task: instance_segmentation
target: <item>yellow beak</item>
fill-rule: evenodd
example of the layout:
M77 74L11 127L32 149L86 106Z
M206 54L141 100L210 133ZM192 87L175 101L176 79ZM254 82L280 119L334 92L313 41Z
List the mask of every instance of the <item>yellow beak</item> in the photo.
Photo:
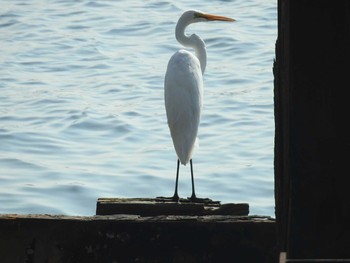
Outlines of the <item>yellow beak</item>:
M207 20L212 21L224 21L233 22L237 20L228 17L215 15L209 14L202 14L198 15L200 16L207 19Z

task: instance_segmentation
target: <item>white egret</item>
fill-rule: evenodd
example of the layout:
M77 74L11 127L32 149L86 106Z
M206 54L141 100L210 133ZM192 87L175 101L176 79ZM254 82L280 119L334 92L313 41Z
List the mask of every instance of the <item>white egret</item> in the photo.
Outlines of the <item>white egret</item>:
M172 56L168 64L165 77L164 90L166 113L171 135L176 153L178 158L174 196L169 199L175 201L179 201L178 188L179 169L180 163L184 165L190 162L192 186L192 194L189 199L194 202L198 201L209 200L197 198L195 192L193 171L192 156L193 149L196 141L202 106L203 96L203 76L206 66L207 60L205 44L203 40L195 34L188 36L184 32L187 26L193 23L209 21L228 21L232 22L236 20L231 18L204 13L199 11L190 10L183 13L177 23L175 33L177 41L186 47L195 49L195 55L185 50L179 50Z

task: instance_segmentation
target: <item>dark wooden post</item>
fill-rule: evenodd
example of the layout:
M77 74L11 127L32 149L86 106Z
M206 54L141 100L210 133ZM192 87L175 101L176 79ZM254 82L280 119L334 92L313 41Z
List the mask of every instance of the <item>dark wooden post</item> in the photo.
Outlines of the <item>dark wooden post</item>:
M349 126L350 110L349 92L350 88L350 0L279 0L279 35L276 48L275 79L276 145L276 213L278 228L280 250L286 250L288 258L350 258L350 130Z
M276 60L274 64L275 86L275 96L274 100L275 110L275 182L276 216L277 239L278 245L280 251L286 251L287 230L288 220L289 196L289 172L290 170L289 165L290 155L289 157L290 137L289 130L290 119L290 115L289 111L290 107L290 47L289 10L289 1L278 0L278 38L276 44Z

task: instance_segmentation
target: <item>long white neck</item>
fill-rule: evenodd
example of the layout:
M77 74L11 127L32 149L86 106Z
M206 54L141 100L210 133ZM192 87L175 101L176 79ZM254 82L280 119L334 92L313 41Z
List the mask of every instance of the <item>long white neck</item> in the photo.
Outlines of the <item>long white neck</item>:
M206 50L204 41L198 36L195 34L190 35L192 36L186 36L184 30L185 32L185 28L191 23L189 23L180 19L177 24L175 31L176 38L179 43L186 47L190 47L194 48L196 57L199 59L201 67L202 74L204 74L205 68L206 68L207 58Z

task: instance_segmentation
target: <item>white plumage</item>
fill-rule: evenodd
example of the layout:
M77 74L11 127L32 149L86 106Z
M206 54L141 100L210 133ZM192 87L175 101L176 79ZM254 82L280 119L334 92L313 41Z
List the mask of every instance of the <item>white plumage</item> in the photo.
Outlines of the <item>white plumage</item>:
M198 131L203 98L203 80L199 60L191 53L184 50L180 50L173 55L169 62L166 76L165 77L165 101L168 123L176 152L180 162L185 166L191 158Z
M184 33L186 27L192 23L208 21L234 21L233 19L225 17L207 14L193 10L188 10L180 18L176 26L175 33L177 41L186 47L190 47L194 49L195 55L185 50L180 50L173 55L169 61L165 77L164 89L165 103L168 124L176 153L178 157L175 191L174 196L169 199L179 201L178 190L179 162L185 165L190 162L191 168L192 192L191 201L201 201L195 196L194 182L192 160L192 155L197 136L203 100L203 76L206 66L207 59L205 45L203 40L195 34L188 36Z

